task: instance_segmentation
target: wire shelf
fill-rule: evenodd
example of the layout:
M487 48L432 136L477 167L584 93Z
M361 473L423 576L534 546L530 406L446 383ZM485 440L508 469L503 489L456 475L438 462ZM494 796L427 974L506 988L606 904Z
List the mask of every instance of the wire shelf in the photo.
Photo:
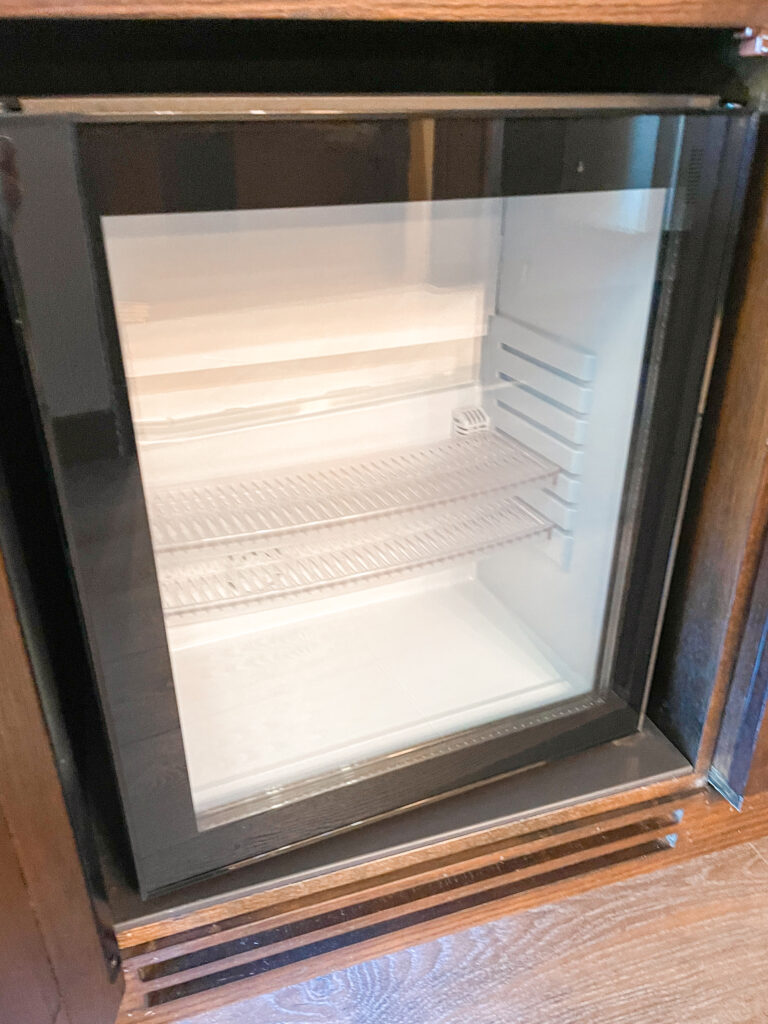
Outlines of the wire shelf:
M369 519L393 513L435 506L467 497L496 492L555 477L558 468L521 445L493 431L484 431L423 446L382 453L363 459L323 464L301 473L251 479L234 479L156 490L146 496L156 552L182 551L234 540L259 540L328 525Z
M549 532L551 525L515 496L499 495L479 500L464 500L411 513L386 516L374 522L343 524L274 543L247 544L217 555L191 555L185 552L171 552L157 558L161 592L165 614L172 617L241 605L268 605L286 598L308 597L331 588L375 582L465 558L529 537Z

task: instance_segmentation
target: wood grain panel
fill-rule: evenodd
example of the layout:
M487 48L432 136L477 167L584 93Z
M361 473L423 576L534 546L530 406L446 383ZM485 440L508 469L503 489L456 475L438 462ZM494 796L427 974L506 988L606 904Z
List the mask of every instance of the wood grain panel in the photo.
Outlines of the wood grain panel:
M0 16L46 18L197 18L246 18L469 21L554 22L680 26L737 26L759 22L766 17L763 0L737 0L726 5L710 0L570 0L387 0L383 2L364 2L360 0L41 0L1 0Z
M766 752L760 749L760 735L768 693L768 660L765 649L766 627L768 620L768 546L766 539L768 520L764 517L757 519L755 534L762 525L763 536L747 614L727 693L724 711L719 727L710 776L721 791L740 799L747 791L758 791L762 788L759 779ZM768 462L764 467L757 503L757 508L768 508Z
M2 912L0 916L0 1021L9 1024L19 1021L33 1021L37 1024L54 1024L57 1020L60 1004L56 982L18 861L10 832L4 817L0 811L0 892L2 896Z
M764 961L768 929L768 850L745 846L577 896L440 939L193 1018L188 1024L371 1024L464 1024L467 1020L483 1024L665 1024L670 1020L712 1024L755 1024L768 1018L768 978Z
M661 645L651 707L652 719L702 771L710 764L748 610L768 514L768 471L766 467L766 438L768 434L768 362L765 358L768 316L768 121L763 117L754 164L756 171L749 192L713 379Z
M112 1018L117 997L116 986L110 986L95 921L65 805L50 744L6 572L4 562L0 556L0 785L0 808L12 837L28 894L55 978L60 1000L70 1020L79 1024L107 1024ZM35 1017L14 1018L31 1022ZM3 891L3 915L7 912Z

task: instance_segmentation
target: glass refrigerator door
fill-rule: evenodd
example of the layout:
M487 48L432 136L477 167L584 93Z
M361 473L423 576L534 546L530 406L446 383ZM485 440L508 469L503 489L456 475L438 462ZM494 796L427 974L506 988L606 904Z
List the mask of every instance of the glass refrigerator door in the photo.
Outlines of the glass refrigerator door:
M103 229L195 810L202 826L286 800L371 769L398 754L519 715L593 693L668 189L649 188L569 194L104 217Z

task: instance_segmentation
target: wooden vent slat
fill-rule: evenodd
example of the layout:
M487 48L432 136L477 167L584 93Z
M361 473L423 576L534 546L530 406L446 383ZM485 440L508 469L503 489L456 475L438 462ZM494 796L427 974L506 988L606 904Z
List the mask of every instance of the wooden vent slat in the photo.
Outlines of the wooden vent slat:
M209 965L279 943L289 942L312 933L349 925L369 917L436 897L441 901L450 893L470 887L477 890L486 882L493 883L487 889L491 899L499 887L505 896L507 887L493 884L509 875L517 875L516 883L522 884L522 872L576 856L583 863L583 855L595 849L645 838L651 833L662 833L657 838L664 838L676 830L680 819L679 811L609 830L500 861L496 860L481 867L399 890L386 896L379 896L284 924L159 961L139 968L138 976L144 983Z
M329 938L287 948L280 952L206 974L148 992L145 998L145 1006L152 1008L206 991L274 971L280 968L365 942L396 931L422 926L432 920L474 908L491 901L508 897L528 889L541 887L671 849L676 841L676 835L668 835L522 879L514 879L503 885L469 894L419 910L340 933Z
M406 945L434 932L465 926L468 920L497 916L517 906L516 898L561 884L592 885L587 879L609 869L630 870L674 848L690 789L569 820L556 820L547 826L464 847L463 854L438 855L397 870L384 871L355 885L328 887L322 893L248 907L248 898L237 902L238 913L195 925L194 911L176 932L125 948L127 988L123 1019L170 1024L211 999L236 999L257 989L278 988L296 978L321 974L340 963L364 959L394 945Z

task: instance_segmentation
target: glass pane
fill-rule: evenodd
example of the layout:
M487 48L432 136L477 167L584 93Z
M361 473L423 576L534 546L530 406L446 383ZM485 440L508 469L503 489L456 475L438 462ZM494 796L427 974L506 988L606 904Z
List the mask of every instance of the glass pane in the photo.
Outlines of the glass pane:
M102 220L194 804L202 828L387 769L394 755L422 758L511 724L511 716L595 696L615 547L667 196L666 189L649 189L285 209L114 216Z

